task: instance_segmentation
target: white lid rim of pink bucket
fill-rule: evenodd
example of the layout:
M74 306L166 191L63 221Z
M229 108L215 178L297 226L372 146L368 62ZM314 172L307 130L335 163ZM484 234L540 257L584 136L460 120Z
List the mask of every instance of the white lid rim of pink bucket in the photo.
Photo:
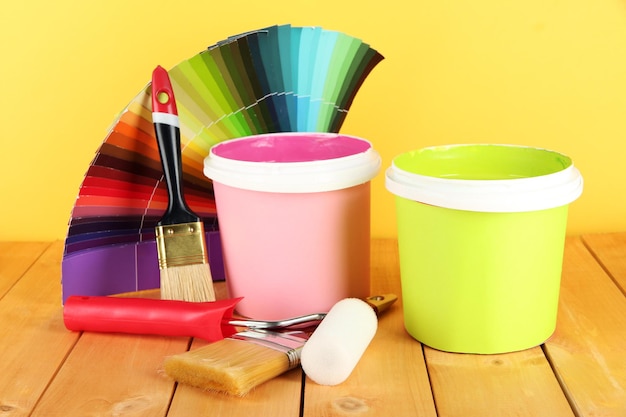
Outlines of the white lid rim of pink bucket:
M542 210L564 206L579 198L583 189L583 178L573 163L560 171L549 174L523 178L483 180L444 178L412 173L399 168L393 161L385 174L385 186L394 195L433 206L460 210L480 212L525 212Z
M231 159L216 155L212 149L204 161L204 174L213 181L232 187L254 191L284 193L308 193L332 191L347 188L365 183L374 178L381 168L381 157L373 148L370 142L363 139L352 136L330 133L308 132L291 132L285 133L266 134L235 139L223 142L215 146L231 142L248 140L254 138L273 136L308 136L334 138L349 138L358 140L368 145L365 151L335 158L300 162L261 162Z

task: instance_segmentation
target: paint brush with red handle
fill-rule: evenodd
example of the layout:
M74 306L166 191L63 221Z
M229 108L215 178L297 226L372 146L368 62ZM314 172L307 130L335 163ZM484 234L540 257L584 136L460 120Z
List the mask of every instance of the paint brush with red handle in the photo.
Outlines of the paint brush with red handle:
M182 157L179 122L174 92L167 71L159 65L152 73L152 116L169 199L167 210L156 226L156 234L161 284L161 298L189 301L212 301L216 299L208 260L203 222L188 206L183 196L182 177Z

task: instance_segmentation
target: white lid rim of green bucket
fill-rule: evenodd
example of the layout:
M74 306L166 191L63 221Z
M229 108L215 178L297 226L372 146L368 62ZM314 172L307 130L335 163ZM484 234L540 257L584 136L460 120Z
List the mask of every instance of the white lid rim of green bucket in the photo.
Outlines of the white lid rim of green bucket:
M284 193L308 193L332 191L347 188L365 183L373 179L380 170L381 166L381 156L370 146L365 152L333 159L301 162L254 162L235 160L221 157L211 152L205 159L204 166L204 174L213 181L232 187L254 191Z
M468 211L485 212L522 212L543 210L563 206L575 201L583 192L583 179L577 168L572 164L563 170L550 174L526 178L487 180L448 179L411 173L399 168L393 164L387 169L385 177L386 188L392 193L400 197L434 206Z

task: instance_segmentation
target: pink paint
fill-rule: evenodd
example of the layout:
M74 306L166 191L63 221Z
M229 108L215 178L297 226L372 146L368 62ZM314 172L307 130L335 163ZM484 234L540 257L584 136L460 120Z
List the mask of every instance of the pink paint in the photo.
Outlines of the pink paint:
M241 315L270 320L318 312L326 312L339 300L350 297L367 297L370 290L370 180L377 174L381 159L366 140L341 135L299 133L267 135L229 141L215 146L205 161L205 174L213 179L224 257L226 279L231 297L244 297L236 309Z
M215 155L225 158L242 161L257 162L277 162L281 163L318 161L346 157L367 151L371 146L368 142L352 137L333 134L317 134L313 133L305 135L304 134L278 134L260 135L248 138L224 142L213 147L212 151Z

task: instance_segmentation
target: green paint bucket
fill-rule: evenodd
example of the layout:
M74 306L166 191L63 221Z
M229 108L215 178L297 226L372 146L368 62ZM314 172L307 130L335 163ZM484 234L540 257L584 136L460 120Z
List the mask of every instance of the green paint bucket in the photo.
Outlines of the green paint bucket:
M555 331L568 206L582 194L583 179L569 157L553 151L520 146L479 144L431 147L398 155L386 173L386 188L396 196L399 253L405 328L410 335L424 344L443 351L487 354L517 351L536 346L548 339Z

